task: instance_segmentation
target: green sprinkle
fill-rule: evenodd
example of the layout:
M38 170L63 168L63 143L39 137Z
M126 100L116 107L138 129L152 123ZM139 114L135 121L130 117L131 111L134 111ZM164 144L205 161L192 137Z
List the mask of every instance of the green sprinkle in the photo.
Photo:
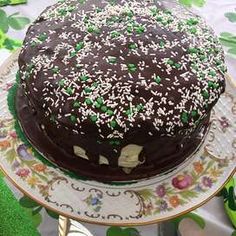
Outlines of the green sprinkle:
M177 63L175 63L174 66L177 70L178 69L181 67L181 64Z
M144 26L139 25L141 26L136 26L135 29L136 33L140 34L144 32L145 30Z
M162 22L163 20L163 18L159 16L157 17L156 18L157 23L158 22Z
M124 15L130 17L130 18L134 16L134 14L132 10L131 10L124 12Z
M84 75L82 75L82 77L81 75L79 79L82 81L86 81L90 78L88 76Z
M75 123L77 119L74 115L71 115L70 118L71 122Z
M75 6L69 6L67 9L68 12L72 12L75 8Z
M136 65L134 64L130 64L126 65L128 66L128 71L131 72L135 72L137 69Z
M169 24L172 23L174 20L170 18L171 19L169 19L166 21L168 25Z
M60 87L63 87L65 84L65 80L63 79L61 79L58 83Z
M87 30L89 33L94 33L99 34L100 32L100 30L94 26L92 25L88 27Z
M59 67L54 67L53 69L52 67L52 71L54 74L58 74L60 71Z
M165 43L162 39L159 43L159 44L162 49L165 45Z
M53 115L50 116L50 121L55 122L55 116Z
M109 56L108 58L108 62L111 64L115 64L117 62L117 58L113 56Z
M105 112L108 110L106 106L102 106L101 109L104 113Z
M47 38L47 34L45 33L43 33L38 36L38 40L40 40L42 42L46 40Z
M96 122L98 118L97 117L96 115L91 115L90 118L92 122Z
M181 116L181 120L183 123L187 123L188 121L188 113L186 112L182 112Z
M30 45L33 47L34 47L38 44L34 41L33 42L32 41Z
M98 82L94 82L92 85L92 87L96 88L98 86Z
M191 47L191 48L188 49L188 52L193 54L198 53L198 49L196 48Z
M93 90L89 87L85 87L84 90L86 93L89 93Z
M103 104L103 100L102 97L99 97L96 99L97 103L102 104Z
M174 65L174 61L170 59L168 59L167 62L168 65Z
M71 53L70 51L70 56L71 58L75 56L77 53L76 51L72 51Z
M109 143L110 145L114 145L115 144L114 140L110 140Z
M102 8L97 7L96 9L96 13L102 12Z
M67 14L67 10L64 8L60 8L58 11L59 15L64 16Z
M152 14L152 16L156 16L158 14L158 10L155 6L154 8L151 8L150 10Z
M200 55L200 57L199 57L201 61L203 61L207 58L206 57L205 55Z
M129 110L126 110L125 114L129 116L133 115L132 114L132 110L131 109L127 109Z
M101 106L102 105L97 102L95 102L95 106L96 108L100 108Z
M222 61L217 59L216 61L215 59L215 64L218 66L224 63Z
M73 104L74 109L75 108L79 108L80 106L80 102L79 101L75 101Z
M216 76L216 72L212 70L211 71L210 70L208 74L213 77Z
M69 86L66 90L66 92L70 95L72 95L74 92L74 90L70 87Z
M191 115L192 117L196 117L198 114L199 113L195 110L192 110Z
M215 89L219 87L219 84L211 81L208 81L208 87L211 88Z
M196 34L197 30L194 26L193 29L192 27L189 31L191 32L189 33Z
M116 38L120 36L122 34L118 33L120 32L115 31L111 32L111 38Z
M111 145L118 145L116 146L120 145L120 141L118 140L110 140L109 143Z
M198 24L198 20L194 18L191 18L187 20L187 25L191 26L196 25Z
M127 26L126 30L127 30L128 33L132 33L133 29L133 27L131 26Z
M223 65L219 66L219 68L222 73L226 73L227 71L227 67Z
M130 43L128 46L129 49L136 49L137 48L137 44L135 43Z
M170 10L166 9L163 11L165 14L171 15L172 13Z
M161 82L161 78L159 76L155 76L154 81L158 84L162 83Z
M81 50L84 46L84 42L80 41L82 42L77 43L76 46L76 51L77 51Z
M142 104L138 104L136 108L137 108L137 111L143 110L144 106Z
M106 114L110 115L111 116L115 113L111 110L109 108L106 112Z
M119 140L115 140L114 143L116 145L120 145L120 141Z
M91 105L93 103L91 99L89 98L87 98L86 97L85 102L87 105Z
M209 94L208 91L204 90L202 93L202 95L204 99L208 99L209 98Z
M117 122L115 120L111 120L113 121L110 121L110 125L113 129L114 128L117 126Z

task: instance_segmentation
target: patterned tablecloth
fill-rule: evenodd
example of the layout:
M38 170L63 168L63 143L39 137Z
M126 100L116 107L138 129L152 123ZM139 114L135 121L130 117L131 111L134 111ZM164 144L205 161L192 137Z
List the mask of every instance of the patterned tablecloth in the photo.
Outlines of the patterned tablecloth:
M233 186L233 180L221 193L225 198L224 202L223 197L215 197L202 207L191 213L184 216L161 225L161 228L156 225L129 228L97 226L89 224L84 224L94 236L150 236L162 235L166 236L177 235L176 229L178 229L178 234L184 236L204 235L225 236L236 235L235 226L236 228L236 207L235 198L229 188ZM55 0L28 0L27 4L14 5L20 3L25 3L25 0L0 0L0 39L0 66L6 58L20 46L25 35L28 24L34 20L45 7L56 2ZM229 74L236 80L236 0L179 0L181 3L186 5L204 18L213 28L224 46ZM3 220L5 211L12 203L7 192L7 188L2 179L7 183L23 210L26 217L37 229L42 236L51 236L58 235L58 215L40 206L25 196L9 183L4 177L0 177L0 199L8 196L8 201L9 205L2 204L7 201L0 200L0 235L9 236L16 235L9 227L13 227L15 216L11 216L11 219ZM71 231L68 235L84 235L77 232L79 223L72 220ZM4 222L8 222L9 230L6 234L7 227L3 226ZM29 235L24 233L17 232L17 235Z

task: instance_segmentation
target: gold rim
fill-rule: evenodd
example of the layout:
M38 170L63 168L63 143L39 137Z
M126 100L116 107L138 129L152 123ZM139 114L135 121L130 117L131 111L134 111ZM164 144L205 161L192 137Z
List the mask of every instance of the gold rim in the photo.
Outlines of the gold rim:
M79 221L81 221L87 223L106 226L106 225L111 226L137 226L148 225L158 223L175 218L182 215L194 210L202 206L203 205L215 196L224 186L234 174L236 172L236 168L234 168L226 179L220 187L213 193L203 201L200 203L186 210L168 217L164 217L160 219L143 222L132 223L122 223L118 222L113 223L109 222L99 222L82 218L77 216L73 216L67 213L65 213L53 207L49 206L40 200L39 200L28 192L22 187L17 184L14 179L9 176L0 163L0 167L5 175L14 186L18 189L25 195L44 207L53 211L60 215ZM1 67L2 68L9 63L14 59L19 52L19 50L18 50L10 56ZM236 87L236 82L231 76L227 74L226 77L231 84ZM5 70L3 69L3 73Z

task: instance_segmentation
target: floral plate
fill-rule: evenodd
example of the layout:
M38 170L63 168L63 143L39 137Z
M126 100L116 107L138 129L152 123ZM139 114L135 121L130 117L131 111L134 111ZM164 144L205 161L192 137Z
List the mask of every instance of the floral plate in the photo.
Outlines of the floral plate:
M68 176L60 169L43 164L40 160L35 157L31 149L18 138L14 128L14 120L8 109L7 102L7 94L15 79L15 75L18 68L17 63L18 54L16 51L0 69L0 165L2 169L12 182L22 191L27 195L42 205L57 212L62 215L79 220L97 224L118 225L141 225L155 223L181 215L198 207L204 203L216 194L226 182L233 173L236 166L236 105L235 86L228 78L226 91L215 107L211 117L212 123L207 136L204 142L198 151L185 163L167 174L123 185L111 185L93 181L79 180Z

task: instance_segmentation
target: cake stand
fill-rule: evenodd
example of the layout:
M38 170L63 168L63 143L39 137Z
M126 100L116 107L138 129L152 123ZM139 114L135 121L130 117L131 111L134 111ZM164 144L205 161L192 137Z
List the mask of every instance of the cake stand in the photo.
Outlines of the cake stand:
M232 80L228 76L226 90L212 112L209 131L203 143L194 155L185 162L170 172L147 179L127 184L107 184L94 181L79 180L71 177L57 167L48 166L35 157L30 147L21 141L16 134L14 125L15 121L8 109L7 100L8 91L14 82L18 67L17 62L18 52L15 52L0 69L0 167L13 184L26 195L45 207L54 211L63 216L80 221L94 224L127 226L152 224L179 216L195 209L204 204L216 194L233 174L236 166L235 158L236 148L236 90Z

